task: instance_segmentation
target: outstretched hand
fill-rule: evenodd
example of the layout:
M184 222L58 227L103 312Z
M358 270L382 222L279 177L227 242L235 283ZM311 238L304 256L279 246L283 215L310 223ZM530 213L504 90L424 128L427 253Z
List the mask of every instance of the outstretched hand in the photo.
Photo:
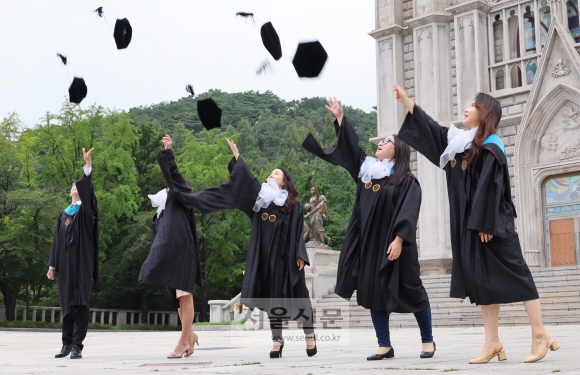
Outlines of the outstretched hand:
M162 142L164 145L164 150L166 150L171 149L172 145L172 138L168 135L167 134L163 137Z
M403 104L404 104L408 111L412 114L413 112L414 102L408 96L405 90L400 86L396 84L393 87L394 94L396 99Z
M94 148L92 148L88 151L85 151L85 148L82 148L83 156L84 159L87 167L92 167L92 163L91 154L93 150L94 152Z
M342 121L344 114L342 106L341 101L336 99L334 96L333 98L329 98L325 101L329 104L324 107L327 109L335 116L338 122L339 126L342 124Z
M237 161L239 157L239 152L235 143L229 139L227 137L226 140L236 160Z

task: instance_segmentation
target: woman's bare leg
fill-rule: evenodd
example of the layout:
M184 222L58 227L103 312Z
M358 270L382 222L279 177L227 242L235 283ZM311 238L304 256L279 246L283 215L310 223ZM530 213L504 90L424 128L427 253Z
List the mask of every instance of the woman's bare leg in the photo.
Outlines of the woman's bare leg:
M194 347L194 345L197 340L195 340L195 335L193 330L193 326L192 325L191 331L188 337L188 341L193 351ZM179 307L178 309L178 313L180 320L181 322L182 320L181 310Z
M499 349L500 344L498 328L498 322L500 311L500 304L494 304L490 305L481 305L482 314L485 330L485 345L479 356L487 354L495 350Z
M189 294L179 297L180 308L178 309L178 313L180 317L182 325L182 330L180 338L176 347L173 353L179 354L186 350L191 351L191 346L188 339L189 335L192 333L193 313L193 296Z
M540 345L545 345L544 340L546 333L543 325L541 307L539 299L524 301L523 303L529 318L532 331L532 353L535 353Z

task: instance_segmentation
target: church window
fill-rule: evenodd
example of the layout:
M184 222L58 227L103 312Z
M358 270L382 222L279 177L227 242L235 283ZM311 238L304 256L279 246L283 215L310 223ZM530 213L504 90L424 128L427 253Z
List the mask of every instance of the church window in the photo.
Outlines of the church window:
M529 4L524 6L524 17L523 15L524 33L525 55L531 55L536 54L536 36L534 12L533 8L533 4Z
M495 81L496 85L495 88L496 90L500 90L505 88L505 72L503 68L498 68L495 73Z
M570 0L566 3L567 7L568 27L572 35L577 43L580 42L580 28L579 21L578 4L578 0Z
M490 56L490 81L491 91L518 88L526 88L533 84L537 69L538 59L547 40L547 35L551 22L550 0L523 0L510 4L505 4L505 7L489 14L488 23L488 32ZM571 5L577 4L579 0L564 0L574 3Z
M519 25L518 16L515 9L512 9L509 13L508 23L509 53L509 59L515 59L520 57L520 44Z
M551 23L551 12L549 2L549 0L544 0L539 2L539 7L540 5L539 12L539 32L541 43L542 48L547 40L548 31Z
M518 63L512 65L510 73L511 81L511 88L515 88L523 86L522 85L522 74L521 69Z
M535 61L533 60L527 64L526 71L526 84L529 85L533 84L534 78L536 74L537 69L537 65Z
M503 28L503 22L502 15L503 14L499 13L494 16L493 28L493 32L494 48L495 63L501 62L504 60L503 55L504 57Z

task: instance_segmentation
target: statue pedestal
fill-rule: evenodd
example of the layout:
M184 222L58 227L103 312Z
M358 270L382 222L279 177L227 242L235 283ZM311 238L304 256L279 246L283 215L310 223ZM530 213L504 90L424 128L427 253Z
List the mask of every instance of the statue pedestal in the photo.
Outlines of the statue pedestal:
M315 299L320 298L334 288L336 283L337 271L338 263L340 252L333 249L325 245L313 241L306 243L306 246L310 262L310 266L305 266L306 280L306 284L310 294L310 299Z

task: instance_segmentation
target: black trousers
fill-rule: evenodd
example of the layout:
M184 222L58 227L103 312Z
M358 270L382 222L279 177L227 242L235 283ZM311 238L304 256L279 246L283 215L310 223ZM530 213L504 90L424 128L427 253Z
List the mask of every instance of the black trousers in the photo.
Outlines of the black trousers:
M82 350L84 346L82 343L86 337L89 321L89 307L82 305L75 305L73 310L63 317L62 330L62 339L63 345L68 345L73 344L78 346Z
M269 318L273 341L283 341L282 330L284 322L289 320L300 321L302 324L304 334L310 334L314 332L313 312L309 298L304 299L300 299L302 307L292 309L295 313L297 309L299 314L294 314L297 316L282 316L281 311L288 311L283 307L271 308L267 310L267 313Z

